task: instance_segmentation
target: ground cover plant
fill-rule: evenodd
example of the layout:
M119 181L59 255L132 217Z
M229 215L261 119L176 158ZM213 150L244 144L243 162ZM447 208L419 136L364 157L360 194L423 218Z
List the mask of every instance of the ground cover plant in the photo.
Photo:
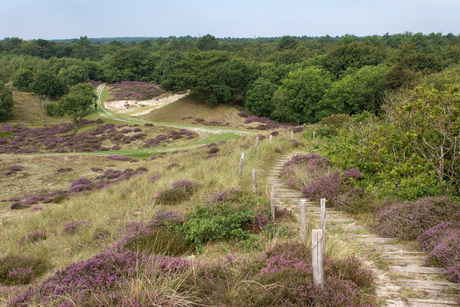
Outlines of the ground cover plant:
M121 82L116 82L110 85L111 95L114 99L121 100L148 100L160 95L166 92L157 84L152 84L147 82L135 81L123 81Z
M116 126L112 124L100 125L90 130L74 134L72 123L62 123L58 125L46 125L45 127L33 129L24 126L16 127L9 125L4 125L0 127L0 133L10 132L12 134L8 137L0 137L0 153L35 153L50 152L55 153L78 152L89 152L115 150L119 150L123 147L130 146L135 146L143 148L147 148L158 147L165 144L166 139L173 141L179 139L186 135L189 139L194 137L193 132L181 128L181 132L171 131L169 135L159 134L152 138L146 139L147 133L143 132L142 128L131 128L126 124ZM103 123L103 120L93 121L83 119L79 126L89 125L95 123ZM155 128L146 127L144 130L149 131Z

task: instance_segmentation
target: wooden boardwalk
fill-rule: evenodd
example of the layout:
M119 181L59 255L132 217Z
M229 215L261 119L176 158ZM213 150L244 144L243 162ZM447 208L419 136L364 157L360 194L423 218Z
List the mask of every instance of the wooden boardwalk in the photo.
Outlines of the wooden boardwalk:
M396 239L381 237L373 232L364 225L357 225L356 220L345 213L327 208L326 213L326 222L327 232L326 241L328 236L335 236L335 233L340 233L341 240L356 240L370 253L375 253L375 260L373 264L366 260L367 264L378 269L373 269L378 277L376 295L388 306L401 307L410 306L425 307L458 306L453 297L453 290L458 289L460 285L447 282L443 277L444 269L423 266L426 253L421 251L415 246L398 244ZM266 182L269 191L274 185L276 189L276 207L287 208L299 221L299 203L303 196L299 191L288 188L279 178L279 174L285 163L298 153L291 153L280 157L274 164L269 172ZM307 214L317 219L319 226L320 210L319 203L307 202Z

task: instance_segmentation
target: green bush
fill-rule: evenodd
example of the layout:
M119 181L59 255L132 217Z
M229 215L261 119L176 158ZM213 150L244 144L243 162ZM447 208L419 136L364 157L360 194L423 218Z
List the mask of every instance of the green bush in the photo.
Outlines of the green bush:
M180 256L187 253L191 251L190 244L181 240L181 235L177 233L172 233L171 231L164 229L160 229L153 232L139 235L132 238L129 241L124 247L132 251L148 252L149 253L159 255L157 254L172 256Z
M197 206L195 212L189 214L187 220L183 225L175 226L174 230L184 235L183 240L190 242L195 245L199 246L209 241L219 242L221 241L235 239L245 240L249 238L249 225L255 222L255 217L254 210L249 206L245 204L233 204L229 202L225 203L218 203L207 206Z

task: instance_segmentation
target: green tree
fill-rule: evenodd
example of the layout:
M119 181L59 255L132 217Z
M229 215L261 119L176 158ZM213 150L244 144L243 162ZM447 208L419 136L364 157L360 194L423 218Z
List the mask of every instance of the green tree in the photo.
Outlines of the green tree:
M56 77L52 73L47 71L37 73L34 77L34 81L31 86L32 91L36 95L39 100L39 104L40 110L42 117L44 123L46 119L46 106L48 102L51 97L56 97L61 96L65 93L66 89L65 85Z
M207 34L199 39L196 44L198 49L201 51L208 51L217 49L219 44L216 38L213 36L209 34Z
M278 43L278 50L281 51L288 49L294 49L298 46L299 42L299 41L295 39L290 36L283 36L281 40Z
M120 49L114 53L108 66L107 77L108 81L148 81L152 80L155 66L155 61L153 61L152 56L148 51L135 47Z
M88 73L85 69L85 68L79 65L73 65L67 68L61 68L59 71L58 78L62 80L66 85L70 87L75 85L83 81L88 78Z
M94 102L97 97L93 90L95 89L90 83L81 83L76 85L71 88L69 93L64 96L60 101L58 105L58 109L63 113L68 115L72 120L74 124L74 129L75 133L78 129L78 126L83 118L88 115Z
M347 75L338 81L333 83L327 91L319 104L319 117L327 117L333 114L339 113L352 115L368 111L375 113L379 111L383 97L384 89L381 83L386 74L389 70L387 66L380 65L378 66L364 66L358 70L354 69L349 69Z
M34 77L33 72L29 69L18 69L11 77L12 83L17 89L21 90L26 91L30 90L30 87L34 80Z
M261 117L270 117L272 112L274 111L274 107L272 101L274 93L278 89L278 85L274 84L270 80L263 78L259 78L252 84L251 88L247 91L246 95L246 99L244 103L245 108L252 114Z
M208 52L190 53L184 56L182 60L175 66L176 69L170 79L162 83L162 87L169 90L174 88L191 89L190 97L196 99L204 101L211 105L215 105L219 103L243 102L245 87L255 78L256 70L254 66L247 64L244 60L236 58L230 58L228 54L215 51L206 51Z
M300 69L290 72L287 78L282 81L282 85L275 93L273 99L274 110L271 116L283 121L294 122L298 124L306 123L310 123L318 121L322 118L320 113L319 103L327 89L331 86L333 77L328 71L314 67L310 67L305 69Z
M15 101L13 100L11 91L2 83L0 83L0 121L4 120L6 117L10 115L13 107L15 103Z

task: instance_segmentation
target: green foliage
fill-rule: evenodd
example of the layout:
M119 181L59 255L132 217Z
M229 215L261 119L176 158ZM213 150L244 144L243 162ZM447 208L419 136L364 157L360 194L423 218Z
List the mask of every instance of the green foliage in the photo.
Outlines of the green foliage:
M87 72L84 67L77 65L73 65L67 68L63 68L59 71L58 78L62 80L66 85L70 87L75 85L83 81L89 77Z
M347 75L338 81L333 83L320 101L319 111L319 117L325 117L336 113L349 114L356 114L364 111L379 112L382 101L384 89L381 83L385 75L390 69L385 66L380 65L378 66L364 66L358 70L352 69L347 70Z
M184 235L183 239L197 246L204 244L209 241L220 242L220 241L236 239L239 240L245 240L249 238L248 223L253 223L255 219L253 208L246 204L219 203L206 206L197 206L194 212L189 214L187 221L183 224L174 227L174 230Z
M31 89L33 92L35 94L42 97L43 99L51 97L55 97L62 96L66 92L66 88L63 82L56 77L49 71L37 72L34 77L34 81L31 86Z
M255 71L252 66L248 64L242 59L231 58L226 54L214 51L206 51L208 52L194 53L187 54L176 66L176 70L169 80L165 81L162 86L167 85L167 89L171 89L175 87L191 90L190 97L200 100L202 100L211 105L215 105L219 103L223 103L242 102L244 90L249 81L253 79Z
M272 116L280 120L294 122L298 124L315 122L321 119L321 115L317 112L320 110L318 105L327 89L332 85L332 77L327 71L314 67L310 67L305 69L299 69L296 71L291 71L286 79L283 80L281 86L275 93L273 98L274 110Z
M137 47L131 47L133 48L121 49L113 54L106 73L107 80L112 82L117 81L151 81L155 66L155 62L150 53Z
M91 84L87 83L81 83L74 86L70 89L70 93L64 96L59 103L58 108L61 112L66 114L70 116L74 124L75 130L78 130L78 125L81 121L87 114L94 101L97 97L94 92L94 88Z
M34 80L34 76L32 71L29 69L18 69L11 77L11 79L13 86L20 90L26 91L30 90L30 87Z
M298 45L299 41L295 39L290 36L283 36L281 40L278 43L277 49L281 51L287 49L295 49Z
M197 48L201 51L207 51L214 50L218 48L218 43L217 39L213 36L209 34L207 34L199 39L196 44Z
M246 99L244 105L247 110L252 114L259 117L270 117L271 113L274 111L274 107L272 103L272 98L275 92L278 88L278 85L274 84L269 80L261 77L254 82L251 87L246 94Z
M369 46L361 42L354 42L356 41L348 42L339 45L332 49L322 58L321 62L322 66L332 74L338 77L345 71L350 68L360 68L367 65L378 65L380 61L379 48Z
M11 91L2 83L0 83L0 121L4 120L6 117L10 115L13 107L15 103L15 101L13 100Z

